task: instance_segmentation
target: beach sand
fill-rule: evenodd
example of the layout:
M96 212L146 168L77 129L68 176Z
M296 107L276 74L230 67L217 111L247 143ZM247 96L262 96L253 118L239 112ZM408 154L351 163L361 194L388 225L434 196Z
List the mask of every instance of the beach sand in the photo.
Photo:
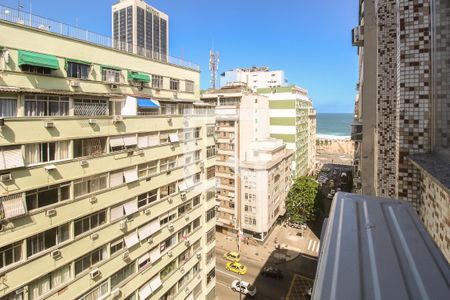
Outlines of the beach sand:
M317 156L318 160L322 163L335 163L347 165L352 165L353 156L354 150L354 144L349 137L323 136L319 136L316 140L316 148Z

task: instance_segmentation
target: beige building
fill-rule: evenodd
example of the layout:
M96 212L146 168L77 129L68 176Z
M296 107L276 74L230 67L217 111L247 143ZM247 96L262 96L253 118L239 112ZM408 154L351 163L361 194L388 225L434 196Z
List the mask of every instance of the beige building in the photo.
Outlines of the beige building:
M269 139L265 140L252 142L245 158L240 164L241 190L241 202L240 206L241 214L241 221L243 233L256 239L262 241L266 238L275 224L279 216L284 215L286 210L285 204L285 200L292 183L291 165L293 160L293 150L288 150L282 140L278 139Z
M115 49L112 44L94 43L94 33L82 34L65 25L0 6L0 158L0 299L213 299L215 280L214 238L215 228L214 182L207 179L206 169L214 165L215 143L212 135L207 133L207 124L215 125L213 111L199 102L199 74L197 66L182 62L178 64L162 62ZM106 37L96 36L95 41L105 41Z

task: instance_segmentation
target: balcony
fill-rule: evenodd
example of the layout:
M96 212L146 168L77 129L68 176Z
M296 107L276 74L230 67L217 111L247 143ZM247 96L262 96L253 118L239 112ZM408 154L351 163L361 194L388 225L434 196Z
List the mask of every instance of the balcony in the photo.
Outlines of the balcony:
M351 140L359 142L362 141L362 133L363 127L362 123L358 121L354 121L351 125Z
M360 25L361 26L356 26L356 27L352 29L352 46L355 46L360 47L364 45L364 26Z

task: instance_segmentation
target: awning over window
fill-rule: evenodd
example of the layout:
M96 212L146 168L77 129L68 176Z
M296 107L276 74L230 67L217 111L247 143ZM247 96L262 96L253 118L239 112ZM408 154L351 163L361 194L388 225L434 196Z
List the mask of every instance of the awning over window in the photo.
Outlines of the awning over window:
M118 71L121 71L122 69L118 67L110 65L101 65L101 70L106 69Z
M71 63L83 64L84 65L90 66L93 64L90 62L81 60L73 59L66 58L65 61L65 68L67 71L69 61Z
M124 241L125 239L125 244L127 248L130 248L136 244L140 242L139 241L138 235L136 231L135 231L125 236Z
M7 219L23 215L26 213L26 209L22 198L22 194L18 192L18 194L7 196L0 198L0 203L5 218Z
M140 72L128 71L128 80L131 81L133 80L142 82L147 83L151 82L150 81L150 77L148 74Z
M151 280L150 282L150 286L153 294L162 284L159 273L158 275L154 276Z
M38 53L32 52L31 51L19 50L18 54L19 58L18 63L19 66L26 65L30 65L34 66L47 68L55 70L59 69L59 64L58 60L56 56Z
M159 101L150 99L142 98L137 98L137 103L139 108L153 108L157 109L160 108L160 104Z

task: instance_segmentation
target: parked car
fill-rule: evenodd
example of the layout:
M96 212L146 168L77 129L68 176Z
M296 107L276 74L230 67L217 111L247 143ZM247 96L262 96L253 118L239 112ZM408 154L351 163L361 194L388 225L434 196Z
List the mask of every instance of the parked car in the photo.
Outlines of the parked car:
M256 294L256 289L254 286L247 282L238 280L234 280L231 285L231 289L236 292L240 292L246 295L248 295L252 297Z
M262 275L268 277L279 279L283 279L283 277L284 277L282 272L280 269L273 267L269 266L263 268Z
M247 273L247 267L237 262L228 262L226 265L225 269L233 272L236 273L243 275Z
M230 251L224 254L224 258L230 261L235 262L239 262L240 260L240 254L236 252L232 251Z

